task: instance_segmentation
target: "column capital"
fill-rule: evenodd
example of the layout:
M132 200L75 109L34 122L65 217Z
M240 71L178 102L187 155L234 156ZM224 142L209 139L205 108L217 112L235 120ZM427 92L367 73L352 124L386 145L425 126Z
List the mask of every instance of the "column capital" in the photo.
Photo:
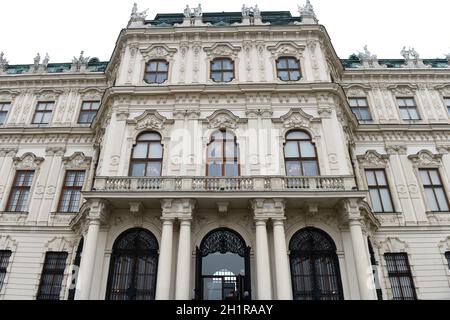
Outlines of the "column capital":
M192 215L195 209L196 204L196 200L192 199L161 199L162 213L163 217L183 219L192 219Z
M285 212L285 205L286 201L284 199L280 199L274 198L276 199L254 199L250 201L252 209L254 214L255 219L266 219L266 220L270 218L275 219L279 217L283 219Z
M87 204L89 209L89 210L86 216L86 220L90 223L105 223L109 215L109 206L110 208L108 201L107 201L103 199L90 199Z
M337 207L338 211L339 211L341 220L350 222L351 221L361 221L363 218L360 208L360 199L351 198L349 199L342 200L338 203Z

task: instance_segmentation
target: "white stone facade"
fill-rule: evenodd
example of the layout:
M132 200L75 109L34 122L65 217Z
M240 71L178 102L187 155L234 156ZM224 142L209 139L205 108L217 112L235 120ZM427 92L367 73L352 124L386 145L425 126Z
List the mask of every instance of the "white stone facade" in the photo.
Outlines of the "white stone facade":
M12 104L0 129L0 250L11 251L0 293L0 299L37 299L46 251L68 252L59 299L68 299L72 281L76 281L76 299L103 299L107 296L110 265L114 242L125 231L135 228L148 229L158 241L158 263L155 299L193 299L197 288L197 248L208 233L217 228L228 228L238 233L249 248L251 299L293 299L289 245L294 234L306 227L318 228L329 235L335 244L343 299L377 299L367 238L370 238L378 265L376 279L384 299L394 299L384 254L389 253L407 253L416 297L420 299L450 299L450 267L445 255L450 249L450 211L431 211L418 169L438 169L446 198L450 199L450 117L445 98L450 98L450 67L432 67L412 61L399 68L385 68L375 56L361 56L361 65L356 68L345 68L335 52L324 27L318 24L314 14L289 24L268 23L263 10L262 16L227 25L206 23L207 13L184 18L184 23L158 26L156 21L146 22L136 12L128 28L121 32L112 56L104 72L88 71L89 63L81 59L72 63L82 67L63 72L33 71L12 75L0 68L0 102ZM239 149L239 177L213 178L206 176L207 148L212 134L221 128L234 133ZM315 177L287 177L284 154L287 133L295 129L308 133L316 147L319 175ZM163 149L161 177L130 177L130 159L139 134L150 131L160 133ZM373 212L364 169L385 169L394 210L390 213ZM58 212L66 170L85 171L78 212ZM34 170L27 206L20 212L9 212L7 206L17 170ZM234 79L226 83L215 83L211 77L210 62L217 57L234 60ZM298 81L281 81L277 75L277 59L286 55L299 60L301 77ZM147 62L153 59L168 61L168 78L163 84L150 84L144 81ZM349 106L348 97L367 98L372 121L358 123ZM402 120L396 97L415 98L420 120L412 122ZM55 101L49 125L31 125L37 102ZM78 123L82 101L102 101L92 125ZM84 243L78 277L72 277L73 264L81 237Z

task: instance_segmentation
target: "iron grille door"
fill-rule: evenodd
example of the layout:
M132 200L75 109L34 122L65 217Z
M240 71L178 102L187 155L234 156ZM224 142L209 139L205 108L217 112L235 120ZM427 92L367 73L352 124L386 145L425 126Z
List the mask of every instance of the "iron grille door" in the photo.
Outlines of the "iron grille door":
M413 280L407 254L405 253L385 253L385 259L386 263L393 296L393 300L415 300L417 299Z
M64 275L64 271L66 266L66 261L68 254L65 252L47 252L42 273L37 297L37 300L59 300Z

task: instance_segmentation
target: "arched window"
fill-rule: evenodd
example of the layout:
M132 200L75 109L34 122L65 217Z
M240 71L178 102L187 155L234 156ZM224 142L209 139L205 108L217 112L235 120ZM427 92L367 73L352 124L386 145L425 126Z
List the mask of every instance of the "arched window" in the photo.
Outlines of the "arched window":
M234 68L235 68L233 60L228 58L217 58L211 61L211 71L210 69L211 79L215 82L228 82L232 81L235 75L235 73Z
M136 145L133 147L130 168L130 175L139 177L150 176L161 176L162 163L163 157L163 148L161 142L161 136L155 132L145 132L138 136Z
M199 300L249 300L251 297L250 272L250 266L249 259L250 247L246 246L245 242L241 236L233 230L225 228L219 228L208 233L203 239L199 248L197 248L196 279L196 298Z
M276 62L277 72L278 78L283 81L297 81L301 78L300 65L299 61L296 57L282 56L284 57L279 57Z
M150 60L146 65L145 78L144 78L147 83L155 83L160 84L165 82L168 78L168 73L169 63L165 60L160 59L162 60Z
M106 299L109 300L155 300L158 253L158 244L154 235L145 229L135 228L122 233L115 242L113 248L110 266Z
M293 287L293 295L295 300L342 300L343 296L341 279L340 275L338 259L334 242L327 234L320 230L313 228L306 228L297 232L292 238L289 245L290 251L291 274Z
M240 175L240 171L238 159L239 155L238 147L235 136L232 132L223 129L213 132L211 140L207 147L207 169L206 176L222 176L231 177Z
M287 133L286 137L286 141L284 149L285 164L287 176L315 176L319 175L318 162L316 149L309 134L303 131L295 130Z

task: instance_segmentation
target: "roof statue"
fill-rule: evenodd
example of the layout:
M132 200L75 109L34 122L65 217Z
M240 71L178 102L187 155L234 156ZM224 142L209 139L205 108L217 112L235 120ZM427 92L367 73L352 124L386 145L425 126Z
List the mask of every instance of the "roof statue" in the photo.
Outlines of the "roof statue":
M138 12L138 10L137 3L134 3L132 10L131 16L130 19L133 20L140 19L144 19L146 18L148 9L144 10L146 11Z
M372 54L368 49L368 48L367 44L363 47L364 52L358 52L358 55L357 55L361 62L363 67L368 68L380 68L384 67L380 65L378 61L377 55Z
M406 46L404 46L400 53L403 58L404 58L406 62L408 62L410 58L410 54L409 50L406 50Z
M306 24L309 23L316 23L319 21L318 20L314 11L314 9L311 3L310 4L310 0L306 0L306 2L304 6L302 6L298 5L298 10L302 18L302 22Z
M42 67L43 65L44 69L48 69L47 68L50 58L47 52L46 55L42 62Z
M39 53L38 52L34 59L34 63L33 66L35 71L37 71L39 67L41 58Z
M364 49L364 52L360 52L358 53L358 57L362 60L372 60L377 59L377 56L372 54L368 49L368 47L366 44L363 49Z
M186 18L190 18L192 15L192 11L189 6L190 5L186 5L186 8L184 10L184 15Z
M6 71L6 69L8 65L8 61L4 56L4 52L1 52L0 55L0 72L2 72Z
M257 4L255 7L248 7L244 4L242 7L241 12L243 17L261 17L260 11Z
M407 51L405 46L404 46L400 53L403 57L405 60L405 64L401 67L412 68L428 68L431 66L429 65L425 65L419 54L415 49L410 47Z
M80 55L78 58L74 57L73 58L72 62L71 71L78 72L84 71L85 70L89 60L89 57L84 57L84 51L81 51Z

